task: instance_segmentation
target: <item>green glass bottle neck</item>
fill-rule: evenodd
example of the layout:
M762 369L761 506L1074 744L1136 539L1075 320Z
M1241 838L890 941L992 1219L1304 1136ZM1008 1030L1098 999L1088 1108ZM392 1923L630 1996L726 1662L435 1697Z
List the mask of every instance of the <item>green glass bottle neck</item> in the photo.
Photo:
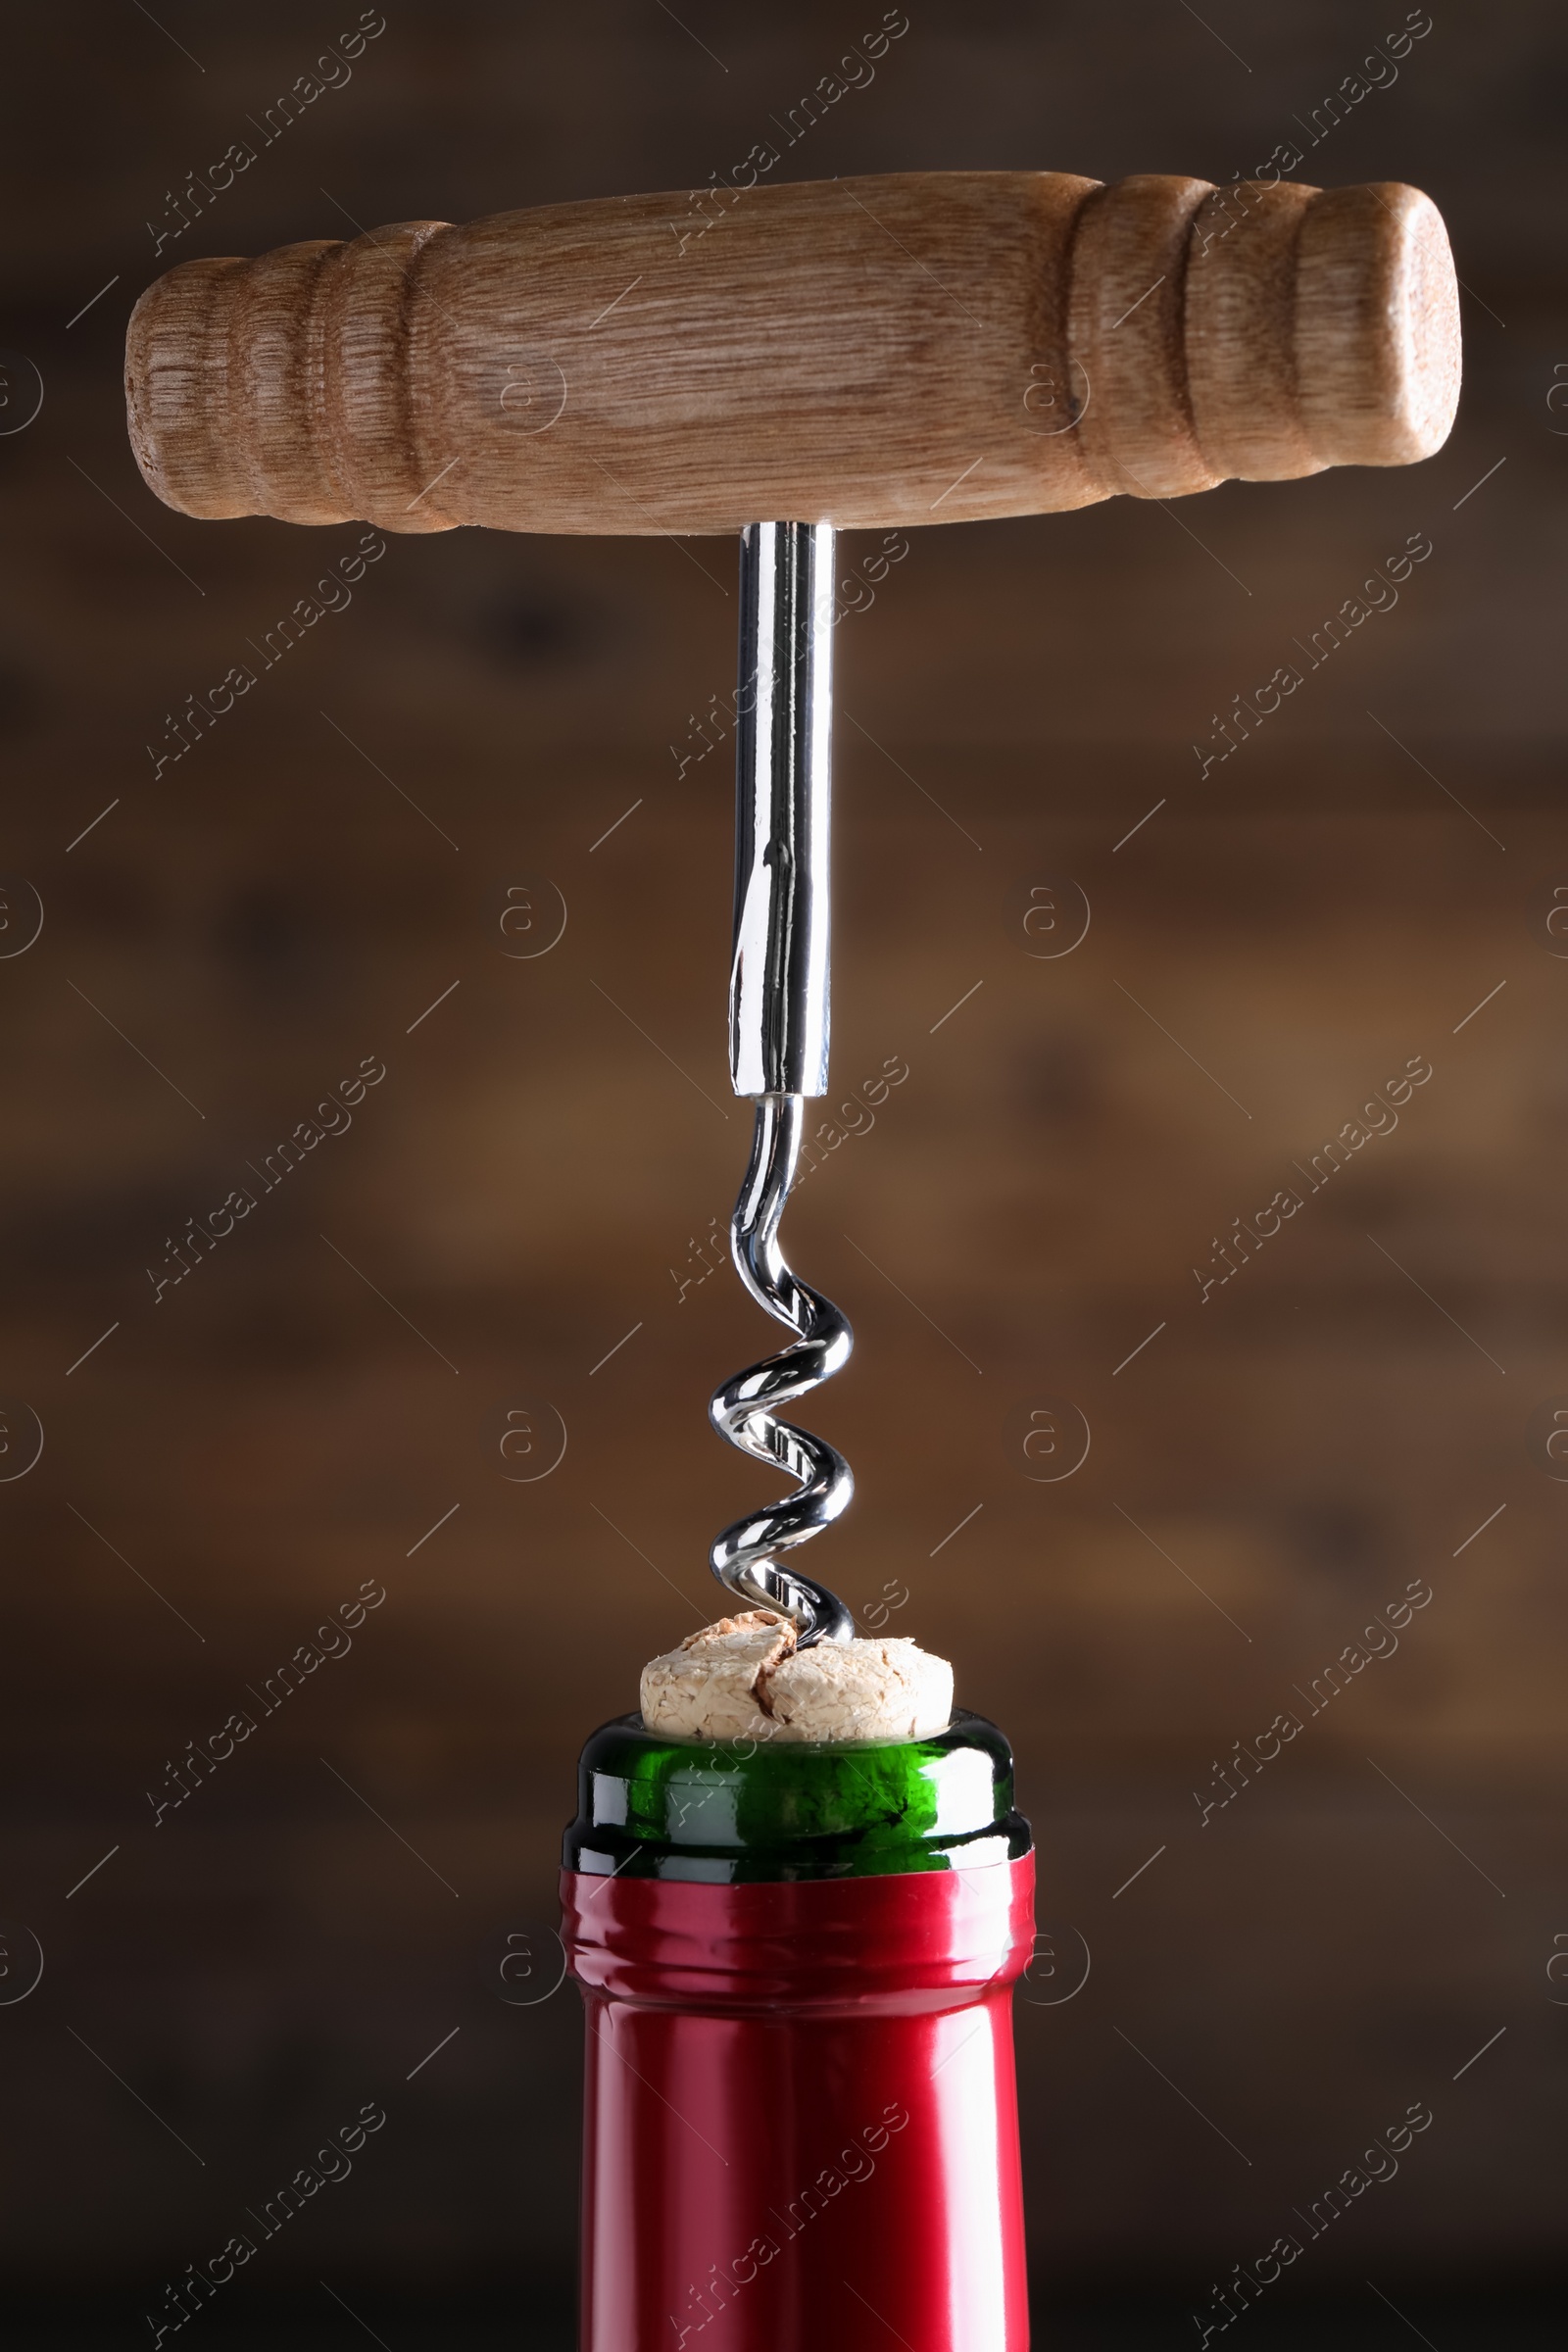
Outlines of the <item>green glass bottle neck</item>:
M835 1745L709 1741L650 1734L635 1713L606 1724L589 1739L579 1763L579 1814L566 1833L563 1864L570 1871L719 1884L843 1878L962 1868L1018 1857L1030 1849L1029 1826L1013 1808L1012 1754L1001 1730L975 1714L956 1711L948 1730L928 1740L886 1744Z

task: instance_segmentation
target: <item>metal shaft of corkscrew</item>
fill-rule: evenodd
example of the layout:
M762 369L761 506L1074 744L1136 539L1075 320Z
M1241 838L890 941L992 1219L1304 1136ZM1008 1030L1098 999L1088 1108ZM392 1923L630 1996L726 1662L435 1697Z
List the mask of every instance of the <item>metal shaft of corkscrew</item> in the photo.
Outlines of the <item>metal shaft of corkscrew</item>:
M725 1381L712 1397L710 1418L731 1445L794 1477L798 1491L749 1513L718 1536L710 1552L713 1573L736 1597L791 1618L801 1645L853 1638L853 1618L834 1593L778 1559L839 1518L854 1494L849 1463L826 1442L778 1418L778 1413L843 1367L854 1346L850 1323L833 1303L793 1274L778 1245L778 1225L798 1163L806 1100L826 1093L829 1039L829 873L833 526L765 521L746 527L741 543L741 624L738 694L735 923L730 994L730 1058L733 1089L757 1103L752 1156L730 1222L736 1270L758 1303L795 1334L794 1344Z

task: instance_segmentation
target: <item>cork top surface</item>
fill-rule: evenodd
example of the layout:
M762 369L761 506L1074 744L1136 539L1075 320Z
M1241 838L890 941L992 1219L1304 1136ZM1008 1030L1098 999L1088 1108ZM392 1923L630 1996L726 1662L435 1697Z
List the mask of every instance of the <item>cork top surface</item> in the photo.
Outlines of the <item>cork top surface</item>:
M650 1732L697 1738L836 1743L925 1739L947 1728L953 1709L953 1669L908 1639L858 1639L799 1649L791 1622L770 1612L758 1610L716 1620L645 1667L641 1679L641 1715Z

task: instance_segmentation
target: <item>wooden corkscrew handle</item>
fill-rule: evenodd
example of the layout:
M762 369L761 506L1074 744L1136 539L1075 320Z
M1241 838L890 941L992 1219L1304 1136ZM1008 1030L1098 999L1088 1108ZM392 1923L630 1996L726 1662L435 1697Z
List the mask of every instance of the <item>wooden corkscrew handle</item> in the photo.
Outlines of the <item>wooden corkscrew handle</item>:
M131 441L148 483L173 508L207 518L258 514L313 524L355 518L407 533L457 526L612 534L732 532L759 515L882 528L1073 509L1119 492L1165 499L1224 480L1292 478L1341 464L1400 465L1427 457L1447 437L1460 379L1456 280L1442 217L1421 192L1396 183L1333 190L1142 174L1107 186L1065 173L960 172L760 186L751 191L600 200L499 215L463 227L419 221L243 259L192 260L153 283L134 309L126 348Z

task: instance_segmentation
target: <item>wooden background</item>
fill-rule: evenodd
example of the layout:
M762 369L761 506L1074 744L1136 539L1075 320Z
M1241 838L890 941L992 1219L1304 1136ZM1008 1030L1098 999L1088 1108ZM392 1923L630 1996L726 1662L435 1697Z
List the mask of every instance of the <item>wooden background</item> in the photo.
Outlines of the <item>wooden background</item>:
M117 2342L368 2099L388 2124L201 2321L215 2338L286 2288L328 2339L415 2340L419 2299L489 2291L564 2344L574 2227L578 2016L569 1987L527 2008L495 1997L495 1936L531 1933L547 1985L555 1866L583 1735L634 1701L638 1664L712 1610L706 1544L760 1484L706 1428L709 1390L767 1339L715 1250L747 1148L723 1066L731 848L728 742L676 777L692 715L733 688L733 543L406 538L214 730L155 780L147 749L359 536L174 517L143 489L125 445L118 371L128 305L161 267L394 220L690 183L729 171L881 12L397 5L353 68L157 259L147 225L355 17L296 5L241 14L172 1L14 21L1 343L42 371L42 413L1 439L0 716L7 754L0 866L40 894L43 932L1 965L0 1391L41 1418L42 1459L1 1487L6 1751L0 1905L14 1988L43 1949L37 1989L1 2005L7 2267L50 2343L88 2293ZM796 1262L852 1313L858 1353L813 1415L856 1465L858 1503L819 1555L830 1582L956 1659L960 1693L1013 1736L1058 1958L1017 2009L1031 2221L1044 2304L1142 2288L1172 2300L1126 2341L1165 2342L1415 2101L1434 2123L1290 2276L1381 2342L1459 2339L1459 2293L1539 2281L1558 2259L1564 2014L1564 1487L1529 1431L1568 1389L1568 967L1546 922L1568 871L1560 794L1561 487L1568 450L1557 133L1565 49L1544 6L1448 13L1321 143L1302 177L1411 179L1446 211L1466 287L1467 389L1453 440L1432 464L924 534L839 634L836 1076L845 1096L895 1056L909 1075L805 1185L786 1228ZM1106 11L919 5L876 73L789 152L790 176L960 165L1250 173L1402 17L1343 4L1256 12L1120 1ZM1433 553L1256 736L1200 781L1193 747L1415 532ZM156 1829L147 1792L368 1580L386 1593L352 1640ZM1414 1055L1433 1075L1316 1195L1294 1172ZM273 1192L246 1173L368 1056L386 1076ZM1296 1695L1415 1579L1433 1598L1315 1717ZM1054 1398L1087 1417L1089 1458L1055 1484L1025 1477L1020 1433ZM1304 1206L1206 1300L1192 1269L1285 1186ZM1226 1810L1200 1814L1217 1764L1292 1707L1305 1728ZM568 1434L550 1477L508 1483L499 1433L543 1399ZM155 1303L168 1244L248 1183L257 1207ZM1093 916L1070 955L1030 954L1030 892L1071 882ZM568 914L548 955L504 953L508 891ZM1258 2343L1294 2341L1283 2284L1248 2322Z

